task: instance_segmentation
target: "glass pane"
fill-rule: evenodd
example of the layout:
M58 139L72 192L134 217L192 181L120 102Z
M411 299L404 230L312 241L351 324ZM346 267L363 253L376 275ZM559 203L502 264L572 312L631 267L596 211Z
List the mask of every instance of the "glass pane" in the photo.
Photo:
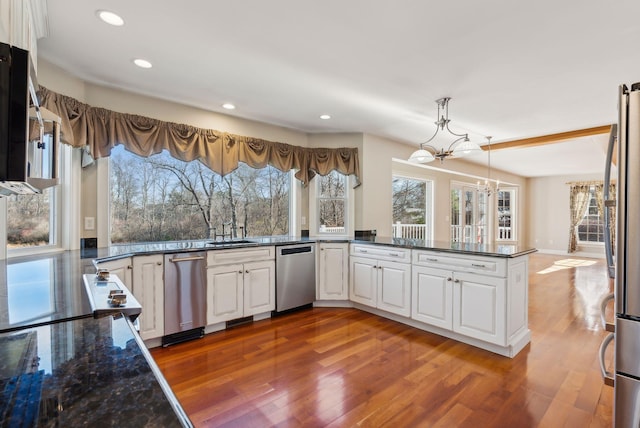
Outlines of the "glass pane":
M173 158L166 152L146 158L139 157L118 146L111 154L111 239L113 243L201 239L226 239L244 236L288 235L290 174L269 166L261 169L253 169L242 163L234 172L223 177L215 173L197 161L183 162Z
M51 229L51 209L53 202L54 188L49 188L44 190L41 194L27 195L12 195L7 198L7 248L34 247L54 244Z
M345 224L344 220L345 218L345 203L344 199L322 199L318 201L319 205L319 216L320 232L335 233L344 232Z
M392 183L393 222L404 224L425 224L426 218L426 191L427 183L424 181L410 179L406 178L394 177Z
M344 198L346 194L346 176L336 171L332 171L331 173L325 176L319 176L319 193L318 191L319 198Z

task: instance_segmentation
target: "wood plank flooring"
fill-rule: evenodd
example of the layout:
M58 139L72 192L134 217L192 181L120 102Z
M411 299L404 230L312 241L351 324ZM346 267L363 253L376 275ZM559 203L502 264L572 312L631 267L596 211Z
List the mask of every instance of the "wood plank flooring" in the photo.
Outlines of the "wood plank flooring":
M150 351L194 425L200 427L383 427L610 427L612 423L613 388L603 385L598 364L598 348L605 334L599 324L599 299L611 289L604 262L600 260L572 258L535 254L530 257L529 322L533 341L513 360L355 309L316 308L236 327L201 339Z

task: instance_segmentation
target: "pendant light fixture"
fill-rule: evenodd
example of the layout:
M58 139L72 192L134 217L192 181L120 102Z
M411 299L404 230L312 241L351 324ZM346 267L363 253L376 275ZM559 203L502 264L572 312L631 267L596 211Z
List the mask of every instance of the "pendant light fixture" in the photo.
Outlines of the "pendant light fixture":
M414 163L428 163L438 158L442 163L445 158L452 157L457 158L480 152L481 150L480 146L470 140L467 133L463 134L454 133L449 127L448 105L451 97L444 97L436 100L438 108L437 115L438 119L435 123L437 127L434 134L426 141L420 144L420 148L412 154L408 160ZM453 142L446 149L442 148L438 149L429 144L437 136L440 130L445 130L455 138Z
M487 197L491 196L494 192L495 193L499 192L499 180L495 180L495 187L494 189L491 183L491 144L490 139L491 141L492 136L486 136L488 149L487 148L488 156L488 166L487 177L485 180L484 186L482 189L480 186L480 181L478 181L477 186L477 190L481 193L485 193Z

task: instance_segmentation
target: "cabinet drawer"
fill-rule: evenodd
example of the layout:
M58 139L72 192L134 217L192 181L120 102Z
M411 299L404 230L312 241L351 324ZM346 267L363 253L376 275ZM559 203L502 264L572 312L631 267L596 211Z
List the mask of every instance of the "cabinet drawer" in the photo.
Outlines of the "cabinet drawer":
M271 260L275 259L275 247L271 246L262 246L258 247L255 247L227 250L210 250L207 254L207 265L210 266L237 263L243 263L262 260Z
M384 260L410 263L411 259L411 251L410 249L373 245L352 245L350 254L354 256L374 258L378 260Z
M470 272L502 277L506 277L506 259L479 256L453 255L439 252L413 251L413 265L432 267L442 269L449 269L460 272Z

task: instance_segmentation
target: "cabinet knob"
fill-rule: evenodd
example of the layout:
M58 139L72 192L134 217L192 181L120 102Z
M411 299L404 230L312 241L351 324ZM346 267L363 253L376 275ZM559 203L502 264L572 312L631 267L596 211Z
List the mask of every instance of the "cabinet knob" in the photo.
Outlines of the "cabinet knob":
M240 271L237 273L241 274L244 272Z
M455 283L459 283L462 282L458 279L455 279L454 282Z
M162 266L162 262L158 262L156 263L158 266Z
M378 269L382 269L382 266L378 266Z
M447 279L448 282L451 282L452 280L451 276L450 278L449 276Z
M127 268L127 269L132 270L133 269L132 265L128 265Z
M250 273L249 270L246 270L245 273L248 273L246 274Z

